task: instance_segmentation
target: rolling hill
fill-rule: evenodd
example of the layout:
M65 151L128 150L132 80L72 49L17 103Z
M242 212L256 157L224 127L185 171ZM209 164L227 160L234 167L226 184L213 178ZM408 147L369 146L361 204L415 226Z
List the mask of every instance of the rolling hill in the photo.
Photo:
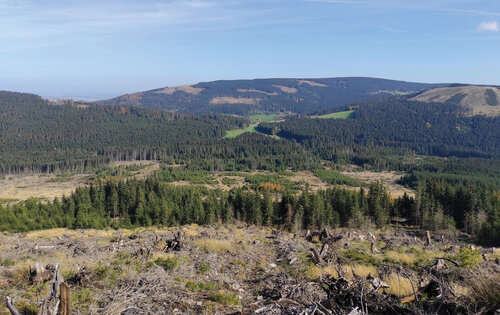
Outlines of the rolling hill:
M108 100L99 101L100 104L139 106L189 113L218 113L248 115L255 113L271 113L286 112L302 114L315 112L336 105L342 105L363 100L399 95L406 95L433 88L446 86L446 84L428 84L363 77L345 77L343 78L304 79L266 79L244 80L226 80L200 83L175 87L168 87L125 95Z
M437 88L424 91L411 99L426 102L442 103L449 102L454 103L462 107L466 110L466 114L473 115L500 116L500 88L492 86L455 85L455 86Z

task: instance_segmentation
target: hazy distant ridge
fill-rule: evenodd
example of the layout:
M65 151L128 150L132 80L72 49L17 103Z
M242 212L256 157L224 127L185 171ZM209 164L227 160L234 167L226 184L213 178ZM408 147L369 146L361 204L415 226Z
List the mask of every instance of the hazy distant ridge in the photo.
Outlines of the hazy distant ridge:
M167 87L124 95L98 102L102 104L107 104L149 107L188 113L222 113L247 115L258 112L291 112L300 114L313 112L337 105L342 105L363 100L414 93L433 88L446 86L449 84L429 84L363 77L343 77L339 78L297 79L265 79L243 80L224 80L173 87Z

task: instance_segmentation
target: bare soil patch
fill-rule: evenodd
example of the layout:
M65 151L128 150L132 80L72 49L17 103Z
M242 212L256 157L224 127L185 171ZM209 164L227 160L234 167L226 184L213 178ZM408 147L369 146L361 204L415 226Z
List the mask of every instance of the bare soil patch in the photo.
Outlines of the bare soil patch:
M231 97L215 97L209 102L214 105L223 104L250 104L248 105L254 104L260 100L259 98L243 98L237 97L239 98Z
M396 183L397 180L401 178L403 174L392 171L378 172L369 171L360 169L356 167L350 166L346 170L339 172L342 174L356 179L366 183L371 183L377 181L381 181L388 190L391 195L395 198L400 197L405 193L410 196L415 196L415 192L412 190Z
M317 82L308 80L298 80L299 85L306 84L315 87L327 87L329 86L322 83Z
M79 186L87 184L88 174L78 174L62 178L55 175L7 175L5 179L0 180L0 199L10 199L14 201L25 200L31 198L40 198L52 200L57 197L70 194Z
M292 94L297 92L297 89L293 87L290 87L278 85L273 85L273 86L278 88L283 92Z
M174 92L181 91L190 94L197 95L205 89L203 88L198 88L194 87L191 85L181 85L183 86L171 87L167 87L155 92L155 93L162 94L166 94L170 95L176 93Z
M35 174L33 175L6 175L4 179L0 179L0 201L14 202L24 200L31 198L38 198L50 200L71 194L78 186L88 185L90 174L54 175L56 174ZM159 169L159 163L155 161L116 161L110 165L116 167L134 165L144 165L145 167L133 172L132 178L144 178L150 175L155 171Z
M411 99L426 102L445 102L457 95L464 94L465 96L459 104L460 105L469 111L468 115L475 115L500 116L500 105L493 106L488 104L487 100L488 92L496 94L496 99L500 100L500 90L494 87L482 86L461 86L457 87L448 87L432 89L425 92Z
M279 94L276 92L268 92L255 89L237 89L238 92L243 93L259 93L271 96L275 96Z

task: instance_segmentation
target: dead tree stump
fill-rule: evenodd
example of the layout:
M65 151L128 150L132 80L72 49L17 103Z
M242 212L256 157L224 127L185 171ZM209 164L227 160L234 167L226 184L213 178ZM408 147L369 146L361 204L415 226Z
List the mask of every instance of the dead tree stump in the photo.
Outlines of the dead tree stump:
M322 259L320 254L318 253L316 249L312 248L313 258L316 264L322 264L324 263L323 259Z
M426 246L430 246L431 244L431 236L430 231L426 231Z
M60 301L59 298L59 293L60 285L62 281L62 278L60 274L59 266L60 265L56 264L54 273L54 277L52 281L51 287L51 291L49 297L43 301L39 309L38 314L41 315L57 315L59 308Z

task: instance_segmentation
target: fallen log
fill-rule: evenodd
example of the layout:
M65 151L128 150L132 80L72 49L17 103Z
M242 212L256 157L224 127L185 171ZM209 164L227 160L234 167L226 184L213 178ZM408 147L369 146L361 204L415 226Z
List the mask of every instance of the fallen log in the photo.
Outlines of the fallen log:
M53 245L36 245L32 248L35 250L48 250L53 249L56 247Z

